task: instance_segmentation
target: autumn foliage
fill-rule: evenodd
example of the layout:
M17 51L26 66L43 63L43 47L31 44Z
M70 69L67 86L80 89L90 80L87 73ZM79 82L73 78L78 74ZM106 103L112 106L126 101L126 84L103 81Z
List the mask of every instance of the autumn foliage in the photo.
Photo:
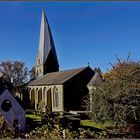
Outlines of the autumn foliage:
M130 61L126 61L120 62L120 60L117 64L113 65L112 66L111 70L110 70L103 75L104 79L104 80L92 93L92 104L91 102L92 110L92 118L94 121L101 122L109 121L113 123L117 126L124 126L128 124L128 123L132 123L138 121L140 121L140 63L138 62Z

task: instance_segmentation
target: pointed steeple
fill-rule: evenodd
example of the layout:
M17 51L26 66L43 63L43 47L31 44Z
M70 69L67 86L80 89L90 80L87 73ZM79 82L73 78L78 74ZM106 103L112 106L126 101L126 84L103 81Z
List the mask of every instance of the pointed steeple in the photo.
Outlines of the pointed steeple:
M57 57L54 43L51 32L44 9L44 5L42 8L42 16L41 23L40 34L39 47L37 59L36 66L36 77L40 76L44 76L43 75L50 72L54 72L59 70L59 66Z

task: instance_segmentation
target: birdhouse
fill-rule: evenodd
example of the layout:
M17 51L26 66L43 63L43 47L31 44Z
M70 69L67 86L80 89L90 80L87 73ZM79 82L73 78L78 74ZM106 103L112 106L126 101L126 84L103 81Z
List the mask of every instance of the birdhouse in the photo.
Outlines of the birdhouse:
M17 130L25 130L25 112L21 106L13 96L10 91L9 91L7 86L5 82L0 77L0 112L3 117L5 121L5 125L8 127L15 127L19 129Z

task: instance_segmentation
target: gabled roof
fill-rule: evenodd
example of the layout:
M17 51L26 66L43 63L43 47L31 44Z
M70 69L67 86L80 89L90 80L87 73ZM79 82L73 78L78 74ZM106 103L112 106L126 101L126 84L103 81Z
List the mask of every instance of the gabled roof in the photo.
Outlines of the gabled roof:
M75 69L67 70L56 72L47 73L47 74L43 76L38 78L39 79L32 80L34 81L29 82L28 86L34 86L49 85L62 84L64 83L79 73L89 67L82 67L84 68L79 68Z
M88 86L99 86L100 85L102 81L102 77L100 73L96 71L94 75L90 81L89 80Z
M45 14L44 7L42 10L41 28L40 31L40 38L39 45L38 56L41 56L41 60L42 58L41 62L44 64L46 61L49 55L50 51L52 51L54 57L57 64L58 66L58 61L55 48L54 43L51 32L48 21L47 22L47 18Z

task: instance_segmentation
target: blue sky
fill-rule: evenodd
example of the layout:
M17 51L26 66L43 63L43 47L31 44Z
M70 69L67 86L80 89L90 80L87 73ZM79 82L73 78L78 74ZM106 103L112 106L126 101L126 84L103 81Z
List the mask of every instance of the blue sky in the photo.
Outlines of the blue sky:
M96 67L100 67L103 72L107 69L111 67L109 62L116 63L117 61L115 57L115 54L123 60L127 58L129 52L131 52L131 56L130 59L136 61L140 61L140 2L45 2L45 9L46 13L51 29L56 48L57 53L60 67L60 70L68 69L86 66L89 64L92 68ZM27 67L30 69L35 63L38 49L39 41L39 35L41 18L42 4L41 2L0 2L0 61L11 60L17 60L25 62Z

